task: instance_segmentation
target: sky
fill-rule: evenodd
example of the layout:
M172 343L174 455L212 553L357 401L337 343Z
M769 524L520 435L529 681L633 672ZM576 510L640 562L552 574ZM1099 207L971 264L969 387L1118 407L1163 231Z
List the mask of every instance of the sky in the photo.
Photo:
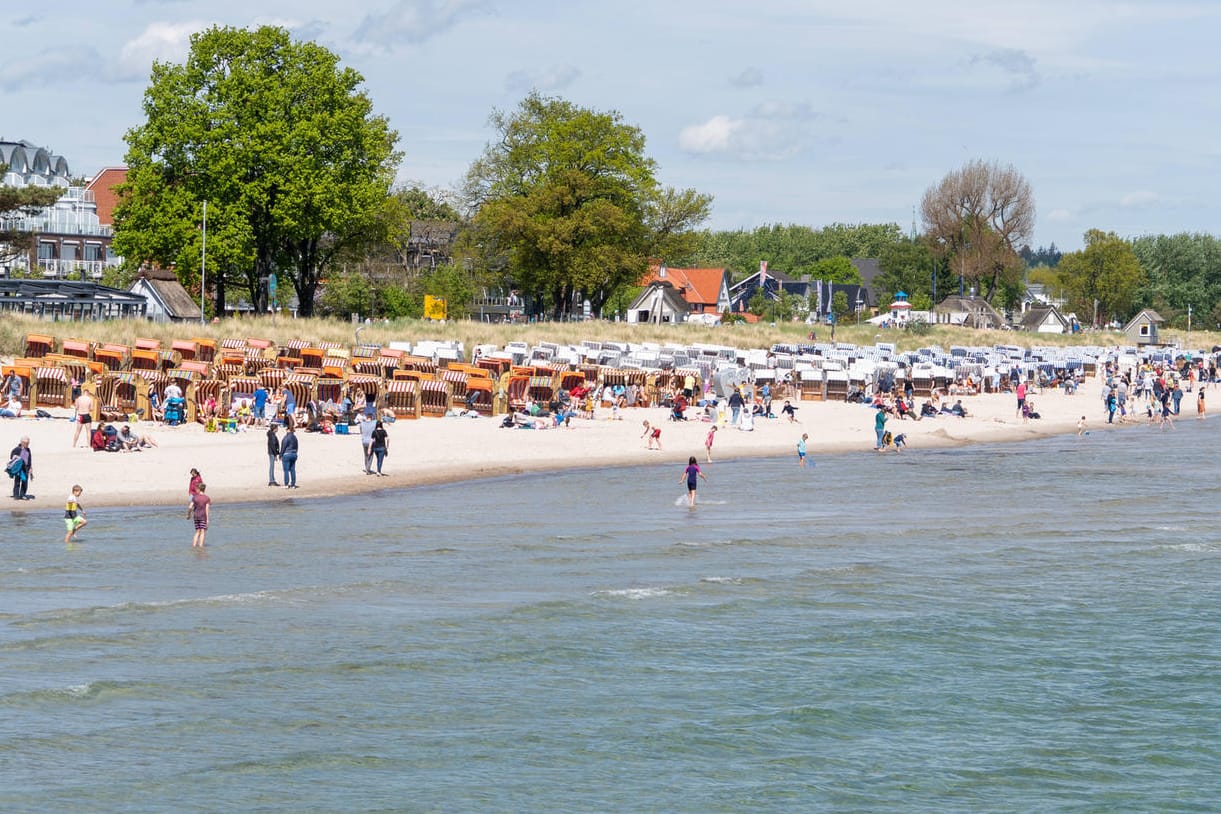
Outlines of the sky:
M192 33L213 25L286 27L296 39L318 41L363 75L373 106L400 135L399 183L454 190L494 134L487 121L494 110L511 111L532 89L599 111L615 111L643 132L661 184L713 195L710 229L750 229L768 224L897 223L906 231L917 226L920 197L948 173L977 158L1014 166L1031 183L1038 213L1031 245L1079 250L1085 230L1097 228L1122 235L1221 231L1221 203L1215 193L1221 162L1221 61L1215 57L1221 22L1218 0L758 0L732 3L715 0L365 0L354 2L225 0L60 0L51 6L23 3L0 23L0 89L7 113L0 138L33 142L65 157L76 176L123 163L125 131L143 122L142 99L154 60L182 62Z

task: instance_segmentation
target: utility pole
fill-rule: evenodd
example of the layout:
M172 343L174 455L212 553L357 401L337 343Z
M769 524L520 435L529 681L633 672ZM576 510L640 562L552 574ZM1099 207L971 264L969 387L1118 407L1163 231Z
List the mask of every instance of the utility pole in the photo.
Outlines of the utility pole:
M201 317L201 325L205 324L206 318L204 307L206 284L206 250L207 228L207 202L206 199L203 203L202 236L201 277L201 299L200 303Z

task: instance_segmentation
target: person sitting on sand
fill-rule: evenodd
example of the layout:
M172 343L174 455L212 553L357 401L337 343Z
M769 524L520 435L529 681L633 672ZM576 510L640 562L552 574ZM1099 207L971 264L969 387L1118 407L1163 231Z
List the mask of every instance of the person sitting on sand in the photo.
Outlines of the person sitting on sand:
M930 400L926 400L922 405L920 413L921 417L935 417L938 413L937 409L935 408Z
M10 397L7 402L4 408L0 409L0 417L5 418L20 418L23 407L22 403L15 397Z
M950 413L961 418L966 418L969 414L963 405L961 399L958 399L950 409Z
M90 436L90 444L92 451L107 451L107 441L104 429L104 424L99 422L93 431Z

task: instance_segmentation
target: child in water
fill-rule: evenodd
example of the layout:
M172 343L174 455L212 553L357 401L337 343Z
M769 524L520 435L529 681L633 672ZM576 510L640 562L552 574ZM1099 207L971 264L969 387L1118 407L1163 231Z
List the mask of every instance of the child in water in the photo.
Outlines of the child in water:
M69 544L75 541L76 532L87 524L83 507L78 500L83 491L82 486L74 485L65 503L65 521L66 531L64 543Z
M680 477L680 482L685 478L687 485L689 506L694 508L697 485L697 478L703 478L707 483L707 478L702 472L699 467L695 456L690 456L688 465L685 469L682 477Z

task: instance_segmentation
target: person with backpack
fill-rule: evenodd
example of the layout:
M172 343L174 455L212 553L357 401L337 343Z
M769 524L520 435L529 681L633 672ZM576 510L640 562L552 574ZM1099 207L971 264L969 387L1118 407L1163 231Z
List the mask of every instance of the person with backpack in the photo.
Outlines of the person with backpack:
M9 463L6 467L6 471L13 480L12 499L17 500L30 500L34 497L28 494L29 481L33 478L32 465L32 453L29 447L30 441L29 437L22 437L18 445L11 451Z

